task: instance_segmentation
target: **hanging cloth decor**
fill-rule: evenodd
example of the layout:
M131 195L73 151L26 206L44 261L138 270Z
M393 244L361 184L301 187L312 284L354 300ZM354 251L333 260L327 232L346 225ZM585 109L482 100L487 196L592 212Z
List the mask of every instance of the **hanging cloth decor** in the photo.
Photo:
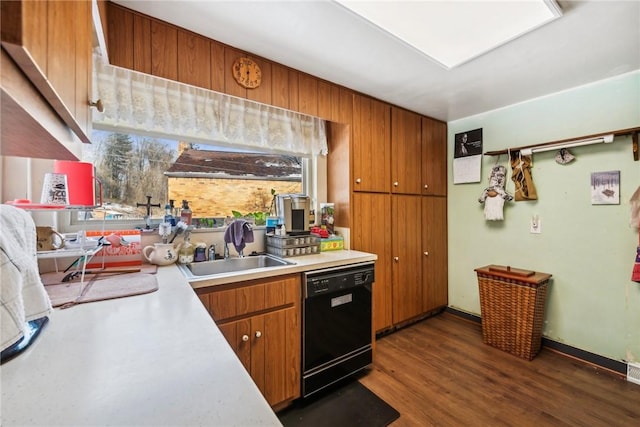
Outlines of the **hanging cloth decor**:
M629 223L631 227L638 227L640 233L640 186L635 191L631 197L629 201L630 205L630 221Z
M109 130L120 129L124 132L131 132L212 145L223 145L311 157L319 154L326 155L328 151L325 122L318 118L166 79L106 64L99 55L94 55L94 70L93 77L94 99L101 99L104 111L93 110L93 123L95 128Z
M531 174L532 156L524 156L519 152L511 154L512 180L515 184L515 200L517 201L538 200L536 189Z
M640 230L639 233L639 244L638 244L634 266L633 266L631 279L632 281L640 283Z
M503 212L504 201L510 201L514 198L505 191L506 169L503 165L496 165L492 167L491 174L489 178L489 186L484 189L478 200L480 203L484 203L484 209L485 219L493 221L504 219Z

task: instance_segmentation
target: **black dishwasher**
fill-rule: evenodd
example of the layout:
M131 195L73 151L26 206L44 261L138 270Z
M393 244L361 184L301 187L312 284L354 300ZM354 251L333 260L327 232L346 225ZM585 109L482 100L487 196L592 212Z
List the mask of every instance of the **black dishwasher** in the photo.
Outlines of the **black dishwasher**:
M374 280L374 262L313 271L305 273L303 317L303 358L302 395L306 397L332 384L369 366L372 362L372 288Z

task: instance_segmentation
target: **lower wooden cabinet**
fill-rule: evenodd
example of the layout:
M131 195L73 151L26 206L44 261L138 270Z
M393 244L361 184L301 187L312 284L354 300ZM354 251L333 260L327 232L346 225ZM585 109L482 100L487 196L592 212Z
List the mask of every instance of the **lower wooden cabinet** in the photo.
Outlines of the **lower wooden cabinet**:
M196 293L218 325L221 331L271 406L275 408L282 407L300 396L301 354L301 275L295 274L213 287L196 289Z
M353 249L377 254L373 309L374 317L374 330L379 333L416 320L447 306L448 300L447 269L448 260L447 247L447 198L435 196L397 195L378 193L353 192L352 197L354 222L351 231L351 243Z

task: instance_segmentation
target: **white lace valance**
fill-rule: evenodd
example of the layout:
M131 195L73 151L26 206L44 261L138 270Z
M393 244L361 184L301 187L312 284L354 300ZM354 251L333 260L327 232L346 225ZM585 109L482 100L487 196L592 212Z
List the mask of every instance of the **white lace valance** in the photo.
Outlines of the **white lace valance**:
M100 99L105 107L102 113L93 108L93 127L104 129L120 129L124 132L135 132L205 144L247 147L303 156L324 155L328 153L325 124L321 119L205 89L106 64L100 56L94 56L94 99Z

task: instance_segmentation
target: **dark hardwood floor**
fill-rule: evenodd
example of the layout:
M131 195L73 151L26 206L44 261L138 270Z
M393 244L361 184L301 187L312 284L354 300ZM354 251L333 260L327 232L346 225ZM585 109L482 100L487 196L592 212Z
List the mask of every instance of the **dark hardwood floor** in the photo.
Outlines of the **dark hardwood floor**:
M531 362L482 343L480 324L446 312L377 339L374 367L358 380L401 413L401 417L390 425L393 427L414 426L640 426L640 386L626 381L609 372L604 371L544 348Z

